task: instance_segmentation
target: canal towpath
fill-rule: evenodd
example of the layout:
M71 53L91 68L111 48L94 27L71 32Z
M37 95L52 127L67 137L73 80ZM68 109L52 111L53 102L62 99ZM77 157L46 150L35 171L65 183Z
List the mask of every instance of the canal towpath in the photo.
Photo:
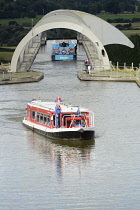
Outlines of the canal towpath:
M82 80L83 81L105 81L122 82L136 82L136 83L140 88L140 72L138 71L122 71L106 70L101 70L99 71L95 70L91 70L90 73L85 70L80 70L82 71L78 71L77 74L78 79Z
M31 71L27 72L14 72L16 73L11 72L3 73L1 71L0 76L0 85L16 84L21 83L26 83L37 82L44 78L44 74L43 72L35 71Z

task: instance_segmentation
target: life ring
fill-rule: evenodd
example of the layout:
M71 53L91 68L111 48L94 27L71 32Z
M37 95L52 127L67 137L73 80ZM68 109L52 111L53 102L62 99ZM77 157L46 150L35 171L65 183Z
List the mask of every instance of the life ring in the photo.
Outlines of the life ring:
M54 53L57 54L60 52L59 48L54 48Z
M74 48L69 48L68 52L70 53L74 53Z
M62 51L62 54L66 54L67 52L67 50L66 49L62 49L61 53Z

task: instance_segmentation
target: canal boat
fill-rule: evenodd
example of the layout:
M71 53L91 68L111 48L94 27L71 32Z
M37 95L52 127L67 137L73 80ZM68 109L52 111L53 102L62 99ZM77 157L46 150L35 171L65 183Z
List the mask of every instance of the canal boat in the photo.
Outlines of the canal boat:
M34 131L44 135L49 138L53 139L68 140L89 140L94 139L94 113L85 108L65 104L62 102L60 103L61 109L60 115L59 118L59 127L56 127L56 116L55 112L56 102L43 102L40 100L33 100L27 103L26 111L26 115L24 119L23 120L23 124Z
M75 43L71 41L72 42L68 41L59 41L58 43L54 43L52 46L52 61L68 60L76 60L77 58L77 43Z

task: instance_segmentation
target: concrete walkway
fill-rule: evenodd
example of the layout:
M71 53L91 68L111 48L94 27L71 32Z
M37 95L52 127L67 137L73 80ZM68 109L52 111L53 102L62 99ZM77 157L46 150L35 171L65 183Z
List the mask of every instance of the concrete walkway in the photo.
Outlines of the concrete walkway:
M134 71L133 75L132 73L130 78L130 72L125 72L125 74L122 72L108 71L110 70L106 71L101 71L96 72L96 70L93 74L91 71L91 74L86 74L88 73L84 70L82 71L78 71L77 74L78 79L79 79L83 81L105 81L122 82L136 82L136 83L140 88L140 78Z
M18 73L12 73L0 74L0 85L16 84L21 83L26 83L37 82L44 78L44 73L40 72L20 72Z
M89 61L90 61L91 67L92 68L96 69L97 68L100 66L103 66L103 61L99 58L98 54L97 49L94 45L90 40L83 40L85 41L80 41L83 46Z
M24 54L23 60L19 66L18 71L19 72L24 72L29 71L32 64L37 54L39 49L40 49L40 42L39 40L35 40L37 41L31 44L33 45L28 49L28 52Z

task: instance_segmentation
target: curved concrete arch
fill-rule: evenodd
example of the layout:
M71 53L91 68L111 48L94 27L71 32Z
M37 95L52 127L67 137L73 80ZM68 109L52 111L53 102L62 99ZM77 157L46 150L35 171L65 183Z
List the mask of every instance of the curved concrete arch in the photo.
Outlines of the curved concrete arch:
M31 40L39 34L45 31L56 28L65 28L73 30L78 32L86 36L91 42L96 43L98 42L97 50L99 55L97 56L102 57L104 65L109 66L109 61L108 57L106 53L106 56L102 56L102 49L106 52L105 50L104 45L118 43L116 44L121 44L125 45L129 47L134 47L133 43L122 33L117 29L111 25L101 19L97 17L83 12L71 10L57 10L52 12L51 12L44 16L32 29L21 41L18 45L13 55L11 63L11 71L16 73L17 69L18 63L20 59L20 55L24 56L23 55L26 48L26 44L27 46ZM115 34L112 39L111 37L112 33L116 33Z

